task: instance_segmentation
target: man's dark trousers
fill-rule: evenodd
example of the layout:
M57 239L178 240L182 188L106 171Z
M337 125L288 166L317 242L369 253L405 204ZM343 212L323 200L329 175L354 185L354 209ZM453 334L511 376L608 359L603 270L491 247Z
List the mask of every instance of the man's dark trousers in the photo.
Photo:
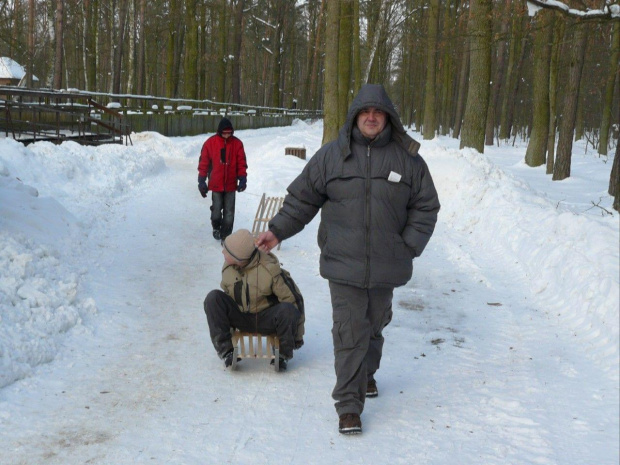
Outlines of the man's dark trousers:
M368 380L372 378L380 365L384 339L381 331L390 323L392 316L392 306L393 288L362 288L329 282L333 312L333 326L332 331L335 360L336 384L332 393L338 415L349 413L361 414L364 407Z

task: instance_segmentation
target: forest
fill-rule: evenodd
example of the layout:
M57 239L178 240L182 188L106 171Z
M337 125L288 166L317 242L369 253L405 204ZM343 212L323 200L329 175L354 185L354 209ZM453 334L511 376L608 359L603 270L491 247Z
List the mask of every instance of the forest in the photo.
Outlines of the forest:
M325 120L324 142L333 139L357 90L365 82L384 84L406 125L416 128L428 140L439 134L459 138L462 147L471 147L483 153L485 145L514 143L515 139L528 141L526 163L531 166L544 166L554 181L569 178L572 141L582 139L604 159L616 152L610 171L609 194L615 196L618 209L618 138L620 114L620 4L605 0L568 0L564 3L545 0L311 0L0 0L0 56L10 57L26 68L26 84L32 87L31 76L37 76L41 87L216 101L283 108L322 109Z

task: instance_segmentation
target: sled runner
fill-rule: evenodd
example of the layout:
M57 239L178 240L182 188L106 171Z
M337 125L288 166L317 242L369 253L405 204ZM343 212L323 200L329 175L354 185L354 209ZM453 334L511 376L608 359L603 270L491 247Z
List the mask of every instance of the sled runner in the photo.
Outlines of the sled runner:
M268 361L274 360L274 369L279 372L279 339L275 334L267 335L249 332L243 332L235 329L232 335L233 350L232 369L235 370L238 359L251 358L267 359Z

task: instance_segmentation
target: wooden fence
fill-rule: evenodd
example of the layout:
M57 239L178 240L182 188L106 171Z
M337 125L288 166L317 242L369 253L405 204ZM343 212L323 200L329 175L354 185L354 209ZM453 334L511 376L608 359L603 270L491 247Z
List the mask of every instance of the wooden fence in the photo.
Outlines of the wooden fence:
M154 131L169 137L178 136L187 136L212 133L216 131L222 115L192 114L192 112L172 112L164 114L159 113L141 114L126 114L125 119L129 124L133 132ZM289 126L293 123L293 116L258 116L236 115L225 115L232 123L235 130L264 128L266 127Z
M9 86L0 86L0 130L8 135L17 131L34 133L43 130L30 127L36 124L40 125L53 123L56 135L60 135L62 131L75 131L75 126L80 125L80 132L89 130L83 123L91 123L90 125L116 128L122 124L122 133L127 135L133 132L154 131L166 136L184 136L214 133L222 117L226 116L237 130L291 125L294 118L313 119L322 117L321 111L265 107L225 103L203 100L170 99L152 96L124 95L90 92L78 90L60 91L45 89L31 89ZM36 112L36 118L20 117L27 110L31 112L34 105L39 107ZM114 113L121 123L112 125L105 122L109 117L108 113ZM17 117L5 116L14 109L21 113ZM59 143L67 137L58 138Z

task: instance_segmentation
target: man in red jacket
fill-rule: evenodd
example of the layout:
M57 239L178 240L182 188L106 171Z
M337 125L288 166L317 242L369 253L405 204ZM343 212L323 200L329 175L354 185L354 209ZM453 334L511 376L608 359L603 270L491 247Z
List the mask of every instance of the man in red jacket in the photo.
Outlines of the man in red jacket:
M247 184L247 164L243 144L240 139L233 135L234 131L231 121L226 118L222 118L218 126L217 133L205 141L202 148L198 166L198 188L203 198L207 196L208 190L212 191L211 221L213 229L213 238L223 241L232 232L235 212L235 193L245 191Z

